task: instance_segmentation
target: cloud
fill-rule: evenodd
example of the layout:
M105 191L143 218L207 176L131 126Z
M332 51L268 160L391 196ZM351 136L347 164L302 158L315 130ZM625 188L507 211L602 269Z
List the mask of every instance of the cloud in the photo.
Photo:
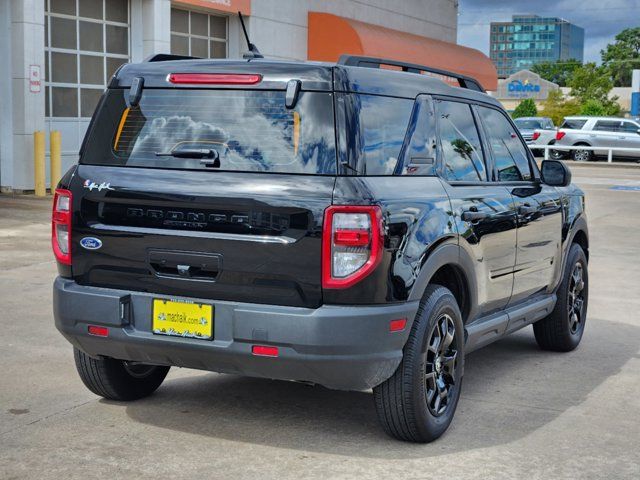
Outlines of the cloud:
M609 0L605 3L597 0L583 0L579 2L572 0L549 1L513 0L507 3L501 0L460 0L459 11L458 43L478 49L488 55L489 45L489 25L491 21L510 21L512 14L535 14L563 18L585 29L585 42L584 61L600 61L600 50L605 48L607 44L613 42L615 35L625 28L640 26L640 0Z

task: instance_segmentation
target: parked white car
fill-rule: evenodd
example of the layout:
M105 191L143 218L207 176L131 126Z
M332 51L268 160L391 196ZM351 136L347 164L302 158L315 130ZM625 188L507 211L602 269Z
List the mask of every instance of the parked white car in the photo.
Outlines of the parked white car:
M611 117L576 117L566 117L556 134L554 144L560 146L580 146L603 147L603 150L574 150L564 155L578 161L589 161L608 154L608 148L637 148L637 151L613 151L613 156L640 159L640 122L630 119Z

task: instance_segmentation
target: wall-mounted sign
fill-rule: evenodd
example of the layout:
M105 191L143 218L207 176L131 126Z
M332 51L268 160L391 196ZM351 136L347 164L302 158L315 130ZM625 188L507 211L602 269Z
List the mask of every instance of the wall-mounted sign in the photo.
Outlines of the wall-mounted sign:
M30 92L35 93L39 93L41 90L41 80L40 65L29 65L29 88Z
M540 92L541 88L539 84L532 83L528 80L521 81L519 80L514 80L508 83L508 94L511 96L527 96L527 94L535 94Z

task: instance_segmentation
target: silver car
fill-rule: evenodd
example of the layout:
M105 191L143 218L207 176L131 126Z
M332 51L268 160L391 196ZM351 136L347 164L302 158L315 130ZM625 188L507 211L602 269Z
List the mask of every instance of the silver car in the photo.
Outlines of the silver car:
M555 128L552 119L547 117L521 117L514 119L514 123L520 132L524 140L529 144L534 140L534 132L537 130L554 130Z
M637 151L613 151L613 155L617 157L633 158L640 159L640 122L630 119L611 117L576 117L566 117L556 134L556 140L555 145L562 146L583 146L613 148L637 148ZM577 161L590 161L599 156L608 156L608 150L572 150L568 156Z

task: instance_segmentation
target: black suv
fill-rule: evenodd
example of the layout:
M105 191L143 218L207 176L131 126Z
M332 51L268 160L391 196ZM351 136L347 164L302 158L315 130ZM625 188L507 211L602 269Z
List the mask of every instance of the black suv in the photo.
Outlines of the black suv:
M78 373L90 391L112 400L134 400L151 394L161 384L171 366L314 383L335 389L372 390L379 419L387 433L402 440L425 442L439 437L450 424L460 396L465 354L532 323L536 339L543 350L570 351L580 343L586 320L588 239L583 193L570 183L570 173L560 161L544 161L540 171L508 114L473 79L438 70L435 79L428 67L362 57L343 57L337 64L232 60L173 59L167 55L123 66L112 79L92 119L76 165L64 177L55 192L52 242L60 273L54 284L54 312L57 329L73 344Z

